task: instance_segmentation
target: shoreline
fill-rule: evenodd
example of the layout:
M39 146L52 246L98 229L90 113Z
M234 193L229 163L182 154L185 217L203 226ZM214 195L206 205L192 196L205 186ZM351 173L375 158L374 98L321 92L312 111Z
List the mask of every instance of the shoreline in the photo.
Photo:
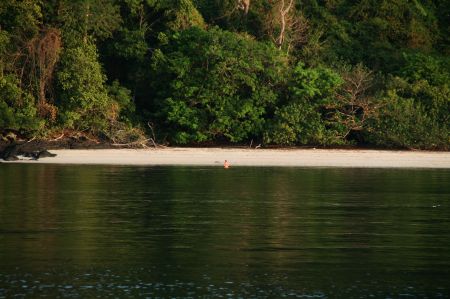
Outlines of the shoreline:
M150 149L70 149L50 150L57 157L41 158L37 160L1 161L1 163L54 164L116 165L145 166L167 165L218 166L222 167L224 160L228 160L232 167L245 166L271 166L294 167L342 167L365 168L433 168L450 169L450 152L416 151L359 150L333 149L251 149L229 148L186 148L172 147L174 148Z

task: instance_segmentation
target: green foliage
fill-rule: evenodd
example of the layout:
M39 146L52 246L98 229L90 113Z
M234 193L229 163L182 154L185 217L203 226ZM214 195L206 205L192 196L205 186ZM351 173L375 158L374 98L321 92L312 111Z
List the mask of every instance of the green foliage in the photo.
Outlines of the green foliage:
M450 83L450 57L443 57L427 55L421 52L412 54L403 53L404 64L400 70L399 75L404 78L406 78L410 81L426 80L432 85L442 85Z
M399 72L403 77L390 78L385 99L385 105L377 118L372 119L372 125L368 139L375 144L390 147L402 147L432 149L439 148L446 149L450 148L450 103L449 72L444 61L438 60L432 57L419 54L414 55L405 55L405 66Z
M436 43L436 47L439 52L445 55L450 55L450 17L449 19L450 11L450 7L447 0L433 0L435 6L434 13L437 19L437 25L439 29L437 35L438 43Z
M205 24L202 16L193 4L191 0L168 0L164 1L160 1L164 3L161 6L169 20L167 24L169 29L174 30L183 30L195 26L201 28L205 28Z
M327 44L327 49L323 54L323 59L330 61L340 57L355 64L361 61L366 65L390 71L395 69L398 65L399 55L399 49L405 48L429 51L435 45L438 30L433 6L430 2L401 0L381 0L353 1L345 0L332 2L328 1L302 0L302 6L305 13L315 28L324 31L323 41Z
M0 30L4 30L12 34L11 37L15 39L17 43L32 37L38 33L41 22L42 14L41 12L40 1L34 0L10 0L6 1L0 1ZM11 44L13 47L15 44Z
M111 47L111 51L115 56L123 58L127 60L138 59L136 60L142 61L147 53L149 48L145 40L145 30L141 29L131 30L124 28L119 31L115 40Z
M264 118L268 108L273 106L277 101L276 87L283 78L283 73L286 66L286 60L276 48L264 43L259 43L247 37L213 28L207 32L195 27L173 35L168 44L155 53L153 60L154 80L153 88L158 91L156 98L161 110L160 117L172 131L173 140L178 143L226 140L238 142L260 133L264 123Z
M312 105L309 105L305 102L300 101L290 103L281 107L276 110L274 120L268 126L267 130L264 134L264 139L265 143L270 143L283 145L306 144L321 144L326 143L326 128L319 112L317 112Z
M24 92L20 87L18 79L12 75L8 75L6 76L0 76L0 128L17 130L26 133L34 133L43 128L44 122L37 115L37 110L34 104L34 99L31 94Z
M108 89L108 95L110 99L116 106L116 111L117 115L113 118L119 118L123 121L129 122L131 120L136 118L135 114L136 110L134 103L132 99L130 90L120 85L119 81L115 80L111 85L107 87Z
M338 127L327 121L327 116L323 114L327 106L333 102L335 91L343 82L339 75L329 69L321 67L309 69L305 67L303 63L299 63L294 70L289 89L289 96L287 104L279 107L275 112L275 116L264 136L265 142L279 144L333 144L340 143L338 139Z
M429 115L424 107L420 103L416 103L413 99L407 99L400 97L394 92L390 92L385 100L385 104L381 110L377 118L371 119L366 138L367 142L383 147L396 148L445 149L449 149L450 145L449 126L438 122Z
M417 54L404 55L405 62L403 67L399 72L402 78L395 80L387 87L405 98L411 98L422 105L430 117L440 123L446 124L449 129L450 123L450 59L446 57L433 56L416 53Z
M106 77L98 61L98 56L96 47L92 44L85 44L79 47L65 50L62 56L57 78L60 98L58 105L61 109L60 116L63 127L79 130L88 130L95 133L111 134L112 127L122 127L117 121L131 122L130 121L135 110L134 104L131 99L131 91L120 85L118 81L114 81L110 86L106 86Z
M161 27L161 31L168 30L172 31L183 30L195 26L201 28L205 28L206 26L203 17L199 12L191 0L152 0L142 1L133 0L129 1L126 1L132 13L139 14L139 10L145 6L148 9L159 15L154 22L159 24Z
M40 5L39 7L40 1L34 0L27 0L23 1L19 0L13 0L9 1L0 1L0 77L4 71L15 71L14 62L22 57L16 53L24 51L27 42L39 33L42 15ZM13 55L17 56L12 59Z
M23 1L0 1L0 129L11 129L18 130L26 134L34 134L40 132L43 128L45 122L37 116L37 111L36 102L33 96L33 86L28 86L25 88L21 84L23 75L18 70L17 64L23 61L23 52L27 45L28 40L32 39L40 30L42 14L41 15L40 1L29 0Z
M98 61L98 57L95 45L89 44L84 44L78 47L64 50L57 75L57 80L59 91L59 101L58 105L62 108L61 118L64 126L81 130L87 130L98 131L104 129L107 125L107 114L110 107L110 101L105 84L106 78Z
M58 19L63 30L63 35L65 42L73 46L77 45L82 40L85 44L88 39L104 39L112 36L113 32L118 29L122 20L119 11L119 6L117 6L113 0L79 0L75 1L69 0L64 0L59 3L58 11L59 9Z
M272 6L271 3L275 1L267 0L252 1L247 15L239 6L239 1L235 0L217 0L213 1L209 0L194 0L195 4L204 17L208 24L216 25L228 31L237 32L245 32L262 40L266 41L270 40L267 35L267 19Z
M99 46L100 58L110 81L118 80L128 88L133 91L133 97L138 101L142 100L151 92L147 85L149 70L149 57L157 35L161 29L159 25L164 18L156 5L161 1L139 0L127 0L119 2L121 6L122 20L121 26L114 32L113 37L102 42ZM151 24L159 28L151 28Z
M44 134L53 127L86 130L119 143L145 141L141 131L148 121L153 122L157 134L177 143L246 142L256 138L272 144L313 144L317 145L364 144L389 147L434 148L449 149L450 124L450 22L448 1L442 0L299 0L287 10L289 1L273 0L249 1L247 6L235 0L9 0L0 2L0 129L9 128L32 134Z
M299 63L294 70L292 81L291 91L296 100L308 100L320 104L326 104L330 102L336 88L338 86L344 82L333 70L324 67L310 68L311 69L305 68L304 63Z
M0 77L1 75L2 77L6 62L7 45L10 43L10 37L8 33L7 32L0 29Z

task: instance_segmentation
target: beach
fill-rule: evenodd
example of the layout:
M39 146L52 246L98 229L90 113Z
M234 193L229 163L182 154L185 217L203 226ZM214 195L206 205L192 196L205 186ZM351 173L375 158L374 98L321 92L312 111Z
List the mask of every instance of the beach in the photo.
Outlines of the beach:
M175 148L141 149L76 149L50 150L58 156L35 160L23 159L16 161L3 163L29 163L36 164L40 163L53 164L88 164L111 165L139 165L144 166L161 165L222 166L226 159L232 167L247 166L274 166L297 167L344 167L377 168L450 168L450 152L414 151L361 150L333 149L265 149L221 148Z

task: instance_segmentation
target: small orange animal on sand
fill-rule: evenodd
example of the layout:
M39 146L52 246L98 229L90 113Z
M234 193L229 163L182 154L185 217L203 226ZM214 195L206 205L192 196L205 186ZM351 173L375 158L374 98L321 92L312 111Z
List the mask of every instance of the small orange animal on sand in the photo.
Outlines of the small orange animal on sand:
M229 162L226 160L225 160L224 164L224 168L229 168L230 166Z

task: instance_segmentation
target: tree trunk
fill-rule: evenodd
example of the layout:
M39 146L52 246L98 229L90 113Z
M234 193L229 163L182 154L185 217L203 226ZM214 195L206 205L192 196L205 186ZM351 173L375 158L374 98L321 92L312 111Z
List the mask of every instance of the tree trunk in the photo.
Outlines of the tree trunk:
M250 0L238 0L238 8L244 11L245 14L248 14L249 9L250 5Z

